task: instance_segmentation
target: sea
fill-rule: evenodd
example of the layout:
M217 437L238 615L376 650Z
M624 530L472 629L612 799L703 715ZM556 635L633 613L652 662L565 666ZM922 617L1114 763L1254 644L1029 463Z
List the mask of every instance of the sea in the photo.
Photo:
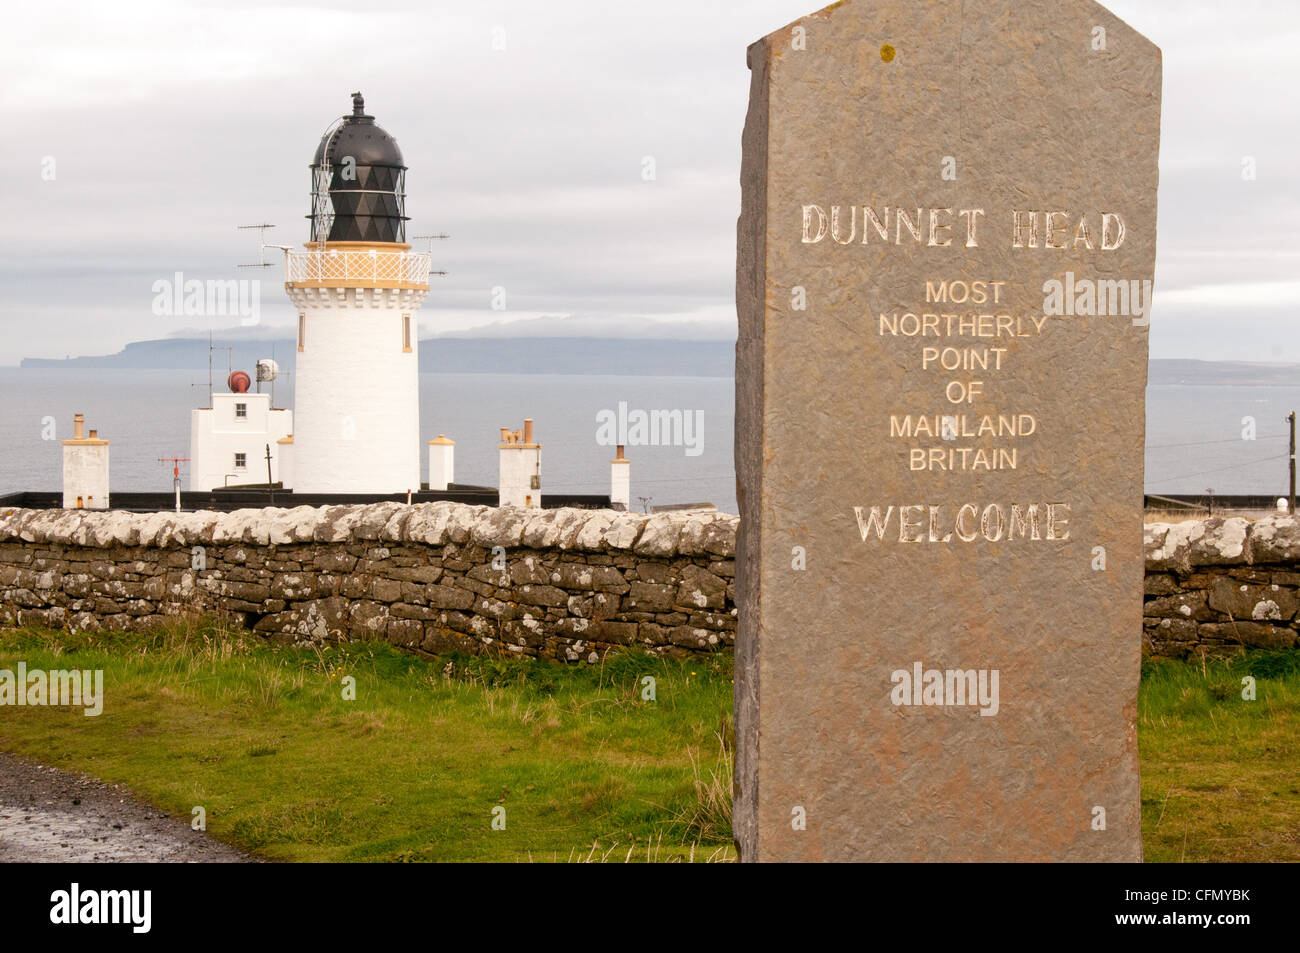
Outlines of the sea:
M730 377L452 374L421 374L421 429L425 440L442 432L456 442L456 480L463 483L496 486L499 428L521 428L525 417L535 418L535 436L543 445L543 492L607 494L613 447L597 442L601 422L620 410L681 410L704 424L692 446L630 446L633 509L670 504L711 503L726 512L737 512L733 462L734 384ZM118 491L168 491L172 485L172 464L164 458L188 456L190 409L208 404L207 371L0 367L0 495L25 490L58 490L61 485L61 440L71 437L73 414L80 411L111 445L111 488ZM1148 386L1145 488L1155 494L1286 494L1288 481L1288 411L1300 408L1300 386L1178 383L1161 383ZM276 382L275 405L293 407L290 377Z

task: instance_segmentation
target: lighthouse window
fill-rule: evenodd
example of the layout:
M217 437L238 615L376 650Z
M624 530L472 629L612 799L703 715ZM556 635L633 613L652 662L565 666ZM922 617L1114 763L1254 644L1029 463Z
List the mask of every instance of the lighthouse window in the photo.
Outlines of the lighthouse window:
M247 418L247 407L246 403L235 403L235 418Z
M402 321L403 352L411 352L411 339L410 314L402 314Z
M299 313L298 318L298 334L297 347L298 351L303 351L305 343L305 313Z
M240 453L238 452L234 454L234 465L236 469L246 468L246 453Z

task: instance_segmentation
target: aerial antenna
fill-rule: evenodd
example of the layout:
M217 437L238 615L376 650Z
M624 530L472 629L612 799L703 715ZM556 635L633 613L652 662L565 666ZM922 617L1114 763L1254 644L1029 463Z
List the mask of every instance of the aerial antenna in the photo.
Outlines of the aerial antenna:
M265 243L265 233L266 229L277 227L273 224L265 223L264 224L246 225L236 226L241 230L259 229L259 263L240 264L236 267L244 268L259 267L271 267L274 263L265 261L265 252L267 248L275 248L283 250L286 254L292 250L291 246Z
M213 333L210 328L209 335L209 349L208 360L209 408L213 407L213 395L214 391L213 378L213 353L216 348L213 341ZM233 345L229 345L224 348L228 351L228 368L232 370L233 362Z
M432 261L432 244L434 240L445 240L450 238L450 235L446 233L438 233L434 234L413 236L412 240L428 240L427 253ZM433 275L446 276L448 272L441 270L437 271L430 271L429 274Z
M212 332L210 328L209 337L208 372L209 398L208 408L213 408L213 395L214 391L213 378L213 353L216 348L213 341ZM233 345L229 345L224 347L228 352L228 374L233 368Z
M450 238L450 235L446 233L438 233L434 234L412 236L413 240L428 240L427 252L432 256L432 244L433 240L445 240Z

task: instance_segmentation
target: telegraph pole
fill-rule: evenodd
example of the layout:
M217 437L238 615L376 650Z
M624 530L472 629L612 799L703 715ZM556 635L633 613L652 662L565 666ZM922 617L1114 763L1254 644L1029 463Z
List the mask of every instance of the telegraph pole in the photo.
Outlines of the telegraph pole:
M269 443L267 443L265 457L267 466L268 488L269 501L273 506L274 502L274 491L272 477L272 458Z
M1292 411L1288 414L1289 432L1289 514L1295 516L1296 508L1296 412Z

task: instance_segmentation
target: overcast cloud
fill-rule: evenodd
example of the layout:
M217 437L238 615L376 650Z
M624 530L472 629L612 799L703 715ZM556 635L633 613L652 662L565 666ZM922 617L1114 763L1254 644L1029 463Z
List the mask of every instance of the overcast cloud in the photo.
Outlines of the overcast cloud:
M740 136L748 95L747 44L818 7L805 0L579 2L260 4L120 1L115 3L33 3L10 6L0 44L0 98L5 133L0 156L0 360L114 352L127 341L168 336L196 320L153 316L151 284L178 271L191 278L262 278L265 323L288 325L292 317L278 268L240 271L234 265L258 260L255 236L235 225L272 221L271 241L293 245L305 240L309 161L321 133L361 89L376 120L398 138L408 165L410 235L447 230L453 239L435 245L437 267L448 269L419 314L425 333L453 331L508 320L570 315L583 332L665 334L662 322L689 324L689 337L734 335L734 228L739 206ZM1300 192L1294 180L1300 135L1300 4L1286 1L1114 0L1109 8L1163 48L1165 77L1156 301L1152 333L1152 356L1300 361L1292 313L1300 288ZM492 287L506 288L507 313L490 310ZM655 157L657 181L642 181L642 157ZM1256 181L1241 178L1246 155L1257 163ZM45 156L56 162L53 182L41 179ZM492 50L493 30L504 30L505 51Z

